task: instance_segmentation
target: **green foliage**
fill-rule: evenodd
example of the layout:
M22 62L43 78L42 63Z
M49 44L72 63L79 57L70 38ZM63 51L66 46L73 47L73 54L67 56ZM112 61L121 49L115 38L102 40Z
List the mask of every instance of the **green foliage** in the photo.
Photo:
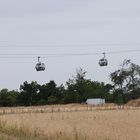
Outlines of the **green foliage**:
M37 82L33 82L29 83L27 81L23 83L24 84L20 86L21 93L20 96L20 100L21 104L29 106L30 105L35 105L37 96L38 89L38 85Z
M49 96L48 98L48 102L49 104L53 104L57 103L57 98L54 96Z
M84 102L89 98L105 98L109 103L109 96L110 96L109 92L112 87L112 86L108 84L108 86L107 86L102 82L103 83L98 82L94 82L89 79L85 79L86 73L86 71L80 68L77 72L76 77L72 78L74 79L69 79L69 81L67 83L67 97L73 102L80 103Z
M12 90L14 91L8 91L8 89L2 89L0 92L0 106L16 106L18 104L17 101L19 94L19 92Z
M139 91L140 85L140 66L137 65L133 63L129 60L124 60L123 65L122 63L121 68L112 73L111 72L110 78L111 76L111 80L113 83L114 88L114 92L113 99L114 97L114 102L121 103L119 102L123 103L125 103L129 100L132 99L136 98L135 99L140 97L140 95L138 91Z
M37 105L46 105L47 103L48 102L44 99L40 99L37 103Z
M77 103L81 103L85 102L88 98L105 98L108 102L110 101L110 97L109 90L110 90L112 86L110 85L106 85L103 83L98 82L94 82L90 80L85 78L86 76L86 71L80 68L77 72L75 77L73 77L66 82L66 89L63 85L57 86L55 82L54 81L50 81L50 82L43 85L39 85L37 82L33 82L29 83L26 81L20 87L20 92L10 91L10 92L6 89L1 90L0 95L0 105L3 106L23 105L24 106L39 105L54 104L58 104Z
M43 85L39 85L38 83L33 81L29 84L26 80L20 87L20 92L16 91L8 91L8 89L2 89L0 92L0 106L26 106L37 105L58 104L78 103L82 103L86 101L87 99L92 98L103 98L108 102L112 102L120 104L126 103L128 101L132 99L136 99L140 97L140 66L137 65L133 63L132 64L130 60L125 60L119 69L114 72L110 74L111 82L112 80L113 84L114 85L102 83L104 82L93 81L89 79L86 79L86 74L87 72L81 68L76 71L76 76L74 76L66 82L66 88L62 85L58 86L57 85L53 80Z

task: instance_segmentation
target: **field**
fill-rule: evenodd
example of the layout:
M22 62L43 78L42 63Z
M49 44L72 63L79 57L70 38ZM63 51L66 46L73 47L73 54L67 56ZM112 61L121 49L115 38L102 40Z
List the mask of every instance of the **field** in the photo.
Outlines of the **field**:
M27 107L21 108L0 108L0 139L3 140L43 140L140 140L140 107L111 106L97 107L82 105L59 105L57 106L31 107L25 108Z

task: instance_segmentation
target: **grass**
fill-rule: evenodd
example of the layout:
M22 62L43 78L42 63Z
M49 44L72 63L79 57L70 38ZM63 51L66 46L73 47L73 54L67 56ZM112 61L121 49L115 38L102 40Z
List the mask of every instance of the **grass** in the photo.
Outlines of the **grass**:
M4 114L0 116L0 140L139 140L140 138L140 110L127 110L123 109L111 110L106 110L106 108L101 110L100 109L94 110L90 109L86 110L77 110L69 111L71 106L65 106L68 111L63 111L62 108L57 112L53 111L54 112L39 112L33 113L27 110L27 112L23 114L17 113L4 115ZM53 107L54 110L58 108L58 106ZM35 108L34 106L29 109Z
M23 127L25 126L20 126L20 127L15 125L14 127L14 125L10 126L6 123L8 122L0 121L0 140L87 140L87 137L85 136L83 136L75 130L72 133L72 135L67 135L67 134L60 131L57 132L52 135L46 135L42 132L39 130L30 131L29 128Z
M10 140L8 139L13 140L17 140L15 139L20 140L25 140L23 139L31 140L38 139L40 136L39 131L38 133L35 129L33 132L28 131L28 129L23 127L24 126L15 126L17 125L10 126L6 123L8 122L2 121L0 121L0 132L1 136L0 134L0 139L5 140Z

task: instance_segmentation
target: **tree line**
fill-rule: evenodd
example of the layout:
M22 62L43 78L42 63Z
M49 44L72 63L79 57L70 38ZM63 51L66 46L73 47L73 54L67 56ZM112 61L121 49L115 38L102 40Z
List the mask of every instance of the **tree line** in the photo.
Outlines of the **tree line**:
M8 89L2 89L0 92L0 106L26 106L39 105L58 104L79 103L85 103L86 100L90 98L103 98L109 103L125 104L126 103L130 100L132 99L136 99L140 97L140 66L133 63L129 60L124 60L123 64L121 65L119 69L110 74L110 78L112 82L112 84L106 84L103 82L94 81L85 78L87 72L81 68L77 70L76 75L77 76L73 77L67 81L65 86L63 85L58 86L53 80L45 84L41 85L34 81L30 82L29 84L26 80L21 86L20 84L20 89L19 91L11 90L13 91L8 91Z

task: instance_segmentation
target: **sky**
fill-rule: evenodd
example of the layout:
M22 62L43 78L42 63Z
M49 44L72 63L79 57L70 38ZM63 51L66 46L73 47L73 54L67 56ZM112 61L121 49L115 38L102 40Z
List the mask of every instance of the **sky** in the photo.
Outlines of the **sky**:
M76 69L81 67L87 71L87 78L96 81L102 81L106 83L110 83L109 74L119 68L124 59L129 59L140 66L140 52L118 53L114 53L106 54L109 64L107 67L100 67L98 64L99 59L103 57L102 52L115 52L129 50L140 50L140 0L65 0L11 0L0 0L0 89L4 88L13 89L19 89L20 85L25 81L31 82L32 81L36 81L40 84L44 84L53 79L58 85L63 84L70 78L76 74ZM99 53L99 55L82 56L49 57L41 54L70 54L95 53ZM35 67L38 56L41 56L41 61L46 64L46 70L43 72L36 72ZM27 58L21 58L21 54L28 54ZM5 54L8 54L6 57ZM12 54L12 57L9 54Z

